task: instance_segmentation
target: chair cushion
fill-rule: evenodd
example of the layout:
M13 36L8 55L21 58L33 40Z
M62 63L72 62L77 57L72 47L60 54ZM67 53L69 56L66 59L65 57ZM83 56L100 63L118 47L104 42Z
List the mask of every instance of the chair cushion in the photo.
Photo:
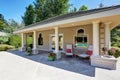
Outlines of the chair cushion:
M85 53L88 55L92 55L92 51L90 50L89 50Z
M67 54L68 53L71 53L71 49L66 49Z

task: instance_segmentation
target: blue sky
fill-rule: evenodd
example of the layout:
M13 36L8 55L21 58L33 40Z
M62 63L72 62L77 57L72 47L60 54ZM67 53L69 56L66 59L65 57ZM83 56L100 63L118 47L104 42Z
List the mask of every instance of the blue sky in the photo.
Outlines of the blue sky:
M33 1L36 1L34 0L0 0L0 13L4 15L4 17L6 20L10 19L14 19L16 21L20 23L22 21L21 17L24 13L25 11L25 7L29 5L29 4L33 4ZM70 2L68 3L73 4L73 7L77 7L78 8L82 5L84 4L85 5L89 8L88 9L98 8L101 1L102 1L102 3L106 6L116 5L120 4L120 0L70 0Z

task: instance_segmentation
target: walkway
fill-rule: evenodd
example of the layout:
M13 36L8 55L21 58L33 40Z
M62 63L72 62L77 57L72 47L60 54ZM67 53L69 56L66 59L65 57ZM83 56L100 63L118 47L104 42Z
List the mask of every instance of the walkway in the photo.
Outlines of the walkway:
M104 80L103 78L101 79L102 76L104 76L106 77L105 80L119 80L120 78L119 74L120 70L108 70L99 68L91 67L88 62L89 61L83 60L81 60L73 58L74 59L68 58L62 58L61 60L57 60L52 62L47 60L47 54L42 52L41 53L41 54L29 56L26 56L25 53L17 51L12 51L8 52L0 52L0 80L64 80L62 79L69 80ZM112 75L110 75L110 79L108 78L109 74L107 73L115 73Z

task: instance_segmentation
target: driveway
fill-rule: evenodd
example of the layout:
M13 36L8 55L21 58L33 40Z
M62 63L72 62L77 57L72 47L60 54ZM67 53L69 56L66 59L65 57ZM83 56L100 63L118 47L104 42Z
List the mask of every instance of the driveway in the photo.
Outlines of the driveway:
M0 80L93 80L93 77L88 76L81 74L73 72L58 68L44 64L28 59L14 54L12 54L8 52L0 52Z
M21 53L18 51L7 52L3 51L4 52L0 52L0 80L119 80L120 78L120 60L118 61L117 66L117 70L110 70L94 67L89 66L91 65L84 64L79 61L79 63L73 64L73 63L71 60L70 63L67 63L63 60L51 62L45 61L45 58L38 55L26 56L25 53ZM88 74L93 74L94 71L95 76L92 76ZM71 65L74 66L71 68L70 64ZM74 69L72 70L68 70L70 69ZM91 70L87 70L87 69L91 69ZM95 69L95 71L93 70L92 69ZM67 67L69 68L67 69L66 69ZM77 68L78 72L76 70ZM64 66L65 68L63 68ZM61 67L58 67L59 66ZM78 69L79 68L81 69ZM70 68L69 67L70 66Z

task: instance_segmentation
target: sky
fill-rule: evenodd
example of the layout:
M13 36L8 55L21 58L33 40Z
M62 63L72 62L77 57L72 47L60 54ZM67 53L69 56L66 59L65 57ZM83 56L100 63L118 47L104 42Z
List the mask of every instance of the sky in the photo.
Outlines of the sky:
M6 20L13 19L19 23L21 23L22 19L21 16L24 15L25 10L25 6L26 8L29 4L33 4L34 3L32 2L36 0L0 0L0 13L3 14L3 15ZM116 5L120 4L120 0L70 0L69 3L74 5L70 8L76 7L77 8L78 8L83 5L85 5L89 8L87 9L91 9L98 8L100 3L102 2L104 5L105 6L109 6Z

